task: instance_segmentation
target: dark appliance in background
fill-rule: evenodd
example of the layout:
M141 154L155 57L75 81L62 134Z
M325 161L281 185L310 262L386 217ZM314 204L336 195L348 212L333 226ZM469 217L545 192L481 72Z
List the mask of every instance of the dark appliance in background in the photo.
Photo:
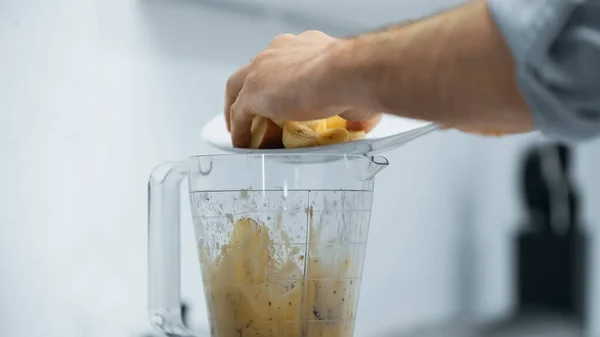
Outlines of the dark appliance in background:
M589 244L587 235L582 228L579 217L579 198L571 179L571 148L562 144L547 144L531 148L526 154L522 174L522 187L526 216L525 224L518 233L515 240L515 258L518 316L525 316L550 314L562 316L583 326L586 319L586 303L588 248Z

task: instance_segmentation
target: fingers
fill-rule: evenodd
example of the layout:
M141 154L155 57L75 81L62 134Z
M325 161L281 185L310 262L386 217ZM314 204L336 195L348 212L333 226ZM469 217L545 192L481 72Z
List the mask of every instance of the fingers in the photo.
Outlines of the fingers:
M256 115L255 104L253 104L258 102L253 98L249 102L248 95L251 91L253 96L262 91L262 83L259 87L258 90L248 89L248 77L251 72L265 72L264 67L270 67L271 63L265 62L287 50L290 55L294 54L287 49L295 47L301 47L306 44L313 43L317 40L328 39L334 39L319 31L307 31L297 36L293 34L282 34L277 36L273 39L269 48L259 54L247 65L240 69L229 78L226 85L224 116L226 121L227 129L231 134L233 146L246 148L250 146L252 118ZM247 94L245 99L242 97L244 90ZM260 113L266 113L262 107Z
M364 131L367 133L371 132L381 121L383 115L381 113L370 119L366 120L359 121L353 120L348 120L347 123L347 129L350 131Z
M374 113L362 110L351 109L345 111L340 114L341 117L347 120L346 126L348 130L353 131L364 131L368 133L374 129L380 122L382 118L383 114L381 113Z
M246 78L250 70L250 66L249 64L239 69L235 74L231 75L226 84L225 104L224 111L227 126L227 130L231 133L231 108L234 103L243 87Z
M371 119L382 114L378 114L363 110L357 109L347 109L340 113L339 112L340 117L341 117L349 121L366 121Z
M251 140L251 129L252 121L255 115L255 113L251 111L243 98L243 93L240 93L237 100L231 107L231 111L230 113L232 145L239 148L249 148Z
M236 101L240 92L243 88L246 79L253 65L263 59L268 58L270 54L268 49L260 53L248 64L240 69L229 78L226 85L225 103L224 110L224 114L228 131L232 133L232 124L231 120L232 106ZM276 48L285 46L290 44L297 38L296 35L290 34L280 34L273 39L270 48Z

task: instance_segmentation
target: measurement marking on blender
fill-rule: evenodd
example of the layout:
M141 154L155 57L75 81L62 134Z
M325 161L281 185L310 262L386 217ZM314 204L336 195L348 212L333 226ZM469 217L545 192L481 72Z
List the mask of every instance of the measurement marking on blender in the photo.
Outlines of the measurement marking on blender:
M274 209L270 210L262 210L243 212L233 213L229 213L221 215L213 215L209 216L199 215L194 216L193 219L204 220L227 220L228 216L237 217L246 216L260 214L267 214L275 212L281 212L284 210L278 209ZM315 209L314 213L342 214L346 214L350 213L354 214L369 213L372 211L368 210L357 210L353 211L333 210L325 210ZM287 211L287 213L299 213L304 211Z
M275 249L277 247L297 246L305 246L309 248L338 248L341 246L347 247L348 246L365 246L366 242L362 241L358 242L346 241L339 241L336 243L327 243L317 244L319 243L312 244L308 244L304 242L273 242L272 245ZM226 245L222 245L222 247L216 248L212 248L216 251L220 251L223 249L232 249L249 247L253 247L255 246L234 245L236 246ZM293 250L294 247L289 248ZM205 239L203 242L207 242Z

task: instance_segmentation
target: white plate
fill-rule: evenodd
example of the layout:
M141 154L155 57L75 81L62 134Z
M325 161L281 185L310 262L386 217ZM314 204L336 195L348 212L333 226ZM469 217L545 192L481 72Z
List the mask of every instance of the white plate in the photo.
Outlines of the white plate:
M208 143L217 148L232 153L270 153L274 154L281 153L291 154L298 153L332 153L355 154L372 154L391 150L409 141L438 129L439 125L429 122L404 118L391 115L384 115L379 125L362 140L333 145L314 147L291 149L253 149L233 148L231 141L230 134L227 130L224 117L221 114L214 117L206 124L202 130L202 136Z

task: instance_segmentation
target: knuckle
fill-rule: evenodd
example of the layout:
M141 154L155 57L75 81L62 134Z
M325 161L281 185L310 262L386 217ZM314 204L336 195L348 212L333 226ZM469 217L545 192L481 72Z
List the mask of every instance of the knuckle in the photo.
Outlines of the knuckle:
M244 89L245 93L251 92L255 90L259 85L260 79L256 74L249 74L246 78L244 82Z
M308 30L300 34L300 36L326 36L326 34L321 31L315 30Z
M248 117L252 115L251 110L248 105L244 102L239 102L241 103L236 103L235 107L232 106L231 121L232 123L237 125L238 124L245 122L248 118Z
M284 34L280 34L275 37L276 41L278 39L286 40L287 39L291 39L295 37L295 35L290 33L282 33Z
M262 61L263 60L270 58L276 54L279 53L275 50L271 49L267 49L260 53L260 57Z
M286 33L282 34L280 34L276 36L273 40L273 42L283 42L288 41L296 37L294 34Z
M266 50L265 50L256 55L252 60L252 64L255 65L262 62L267 59L272 57L273 56L275 52L273 50L269 49L268 49Z
M235 123L236 122L238 121L240 117L239 115L243 110L243 103L239 102L239 100L238 100L231 106L230 111L230 116L231 122Z

